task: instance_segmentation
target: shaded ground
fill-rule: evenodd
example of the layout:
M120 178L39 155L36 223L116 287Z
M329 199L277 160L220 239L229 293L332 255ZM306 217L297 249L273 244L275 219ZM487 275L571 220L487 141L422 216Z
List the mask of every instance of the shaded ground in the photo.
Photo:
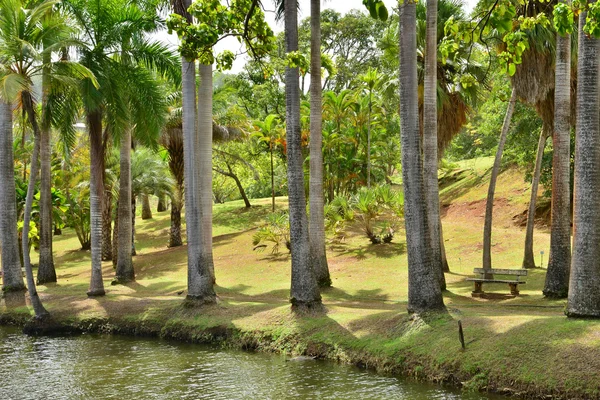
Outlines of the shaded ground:
M442 202L449 205L444 212L444 232L451 273L445 275L449 286L444 298L451 314L420 319L408 317L405 308L407 297L407 264L402 229L391 244L371 245L355 226L347 231L345 240L328 248L329 265L334 287L322 292L326 312L310 316L299 316L291 313L288 301L290 276L289 255L252 251L252 235L269 211L270 199L255 200L253 209L245 210L241 201L215 206L214 254L219 304L198 310L181 307L186 288L186 247L167 249L169 212L155 213L153 220L136 222L138 256L134 258L137 281L126 286L109 286L114 274L111 262L104 264L103 272L108 296L89 300L85 295L89 279L89 252L73 251L78 247L77 238L68 230L54 241L59 284L38 287L42 300L57 319L76 323L99 320L105 323L142 325L155 334L198 340L205 332L232 331L243 346L295 353L306 353L372 367L385 371L402 372L431 380L461 382L469 389L490 389L531 396L554 395L558 398L600 398L600 321L569 320L563 316L564 301L547 301L541 295L546 269L531 270L519 297L510 300L501 295L508 293L507 285L487 285L484 290L501 294L495 299L473 299L470 294L473 286L464 280L481 264L481 237L483 229L482 202L487 192L486 166L461 165L460 177L446 183L442 192ZM529 194L519 171L508 170L499 176L492 250L494 267L515 269L521 265L524 231L511 219L526 208ZM548 253L549 235L543 228L535 233L535 251ZM0 304L0 313L30 313L28 309L11 300ZM458 341L456 320L462 320L467 347L463 352ZM278 207L285 208L285 198L278 198Z

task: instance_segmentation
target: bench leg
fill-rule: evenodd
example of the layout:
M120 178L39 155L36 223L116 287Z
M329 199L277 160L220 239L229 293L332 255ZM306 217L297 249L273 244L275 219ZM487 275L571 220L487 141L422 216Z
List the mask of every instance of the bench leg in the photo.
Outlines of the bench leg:
M472 293L472 297L482 297L480 296L484 293L482 289L482 282L479 282L475 281L474 284L474 290Z
M509 286L510 286L511 294L512 295L518 296L519 295L518 284L512 283L510 283Z

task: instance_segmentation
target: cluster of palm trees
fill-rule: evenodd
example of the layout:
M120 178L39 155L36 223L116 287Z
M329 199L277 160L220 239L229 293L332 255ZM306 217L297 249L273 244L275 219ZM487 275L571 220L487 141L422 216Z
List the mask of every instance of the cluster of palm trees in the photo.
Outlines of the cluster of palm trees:
M50 198L50 130L55 129L68 147L74 143L76 121L84 120L89 134L90 154L90 197L92 272L88 296L104 295L101 266L103 229L102 215L105 193L105 161L108 147L113 140L121 144L119 198L128 200L119 202L119 246L116 283L126 282L134 278L131 256L131 161L132 137L138 143L155 146L168 114L163 87L169 84L177 85L181 79L178 59L172 51L162 44L147 37L164 25L157 14L158 2L146 1L137 2L70 0L3 0L0 4L0 69L2 114L3 166L2 175L4 203L1 221L7 225L6 233L2 238L4 291L23 290L20 262L13 257L19 250L15 247L14 198L10 193L13 174L9 165L13 160L8 142L12 136L12 113L18 110L27 116L28 125L33 132L34 144L24 216L23 237L27 239L35 185L38 173L38 158L41 158L40 213L40 261L37 279L39 284L56 281L52 251L52 218ZM28 240L23 240L23 258L29 292L37 315L46 314L37 296L30 263ZM35 83L41 76L41 95L37 95Z
M40 258L38 284L57 280L52 257L52 219L50 195L50 129L57 129L66 143L74 139L74 122L84 120L89 135L90 173L91 278L88 296L105 295L101 264L110 236L102 217L111 202L106 200L105 159L111 141L120 144L115 285L136 279L131 257L133 245L131 153L133 142L155 148L161 131L167 128L162 140L169 153L169 166L178 187L172 199L172 246L180 245L181 211L185 196L188 246L188 301L197 305L216 302L212 238L213 60L227 64L230 54L221 59L212 56L212 47L222 36L233 35L243 40L255 58L272 49L273 34L265 25L260 0L240 0L230 8L244 12L234 25L218 18L208 40L187 27L194 25L204 1L191 8L191 0L173 0L170 5L177 16L183 43L202 46L193 50L183 45L181 58L147 35L164 26L156 11L165 5L157 0L103 0L0 0L0 170L0 235L4 290L23 290L16 228L12 145L13 113L18 109L25 117L35 139L24 214L23 237L27 238L38 168L41 163L40 210ZM466 84L460 94L449 74L466 69L456 55L450 68L438 60L438 0L427 0L425 27L417 21L424 8L411 0L400 4L399 31L385 34L399 43L400 64L388 63L399 71L399 80L387 83L382 91L398 88L400 101L401 149L409 273L408 312L443 310L445 257L439 211L438 160L444 145L464 123L472 97ZM598 114L598 39L584 34L585 10L580 17L578 83L587 89L577 96L577 138L574 224L576 228L572 256L570 250L568 159L571 112L570 95L570 33L557 34L554 96L554 177L551 258L544 294L551 297L569 296L567 314L575 316L600 316L599 216L597 203L600 125ZM352 107L361 135L366 130L366 185L371 183L372 126L375 117L373 93L378 84L375 70L364 76L366 100L347 102L348 92L326 94L323 108L321 73L320 0L311 0L310 171L309 192L310 220L306 211L299 66L289 61L285 69L287 162L291 255L291 302L294 308L318 308L321 304L320 288L331 285L325 249L324 196L340 177L333 164L324 163L323 148L327 148L325 133L342 132L341 113ZM297 0L277 1L285 21L285 52L298 54ZM31 300L38 317L46 314L35 289L27 240L23 240L22 253ZM166 87L181 86L181 114L169 121ZM387 12L381 0L364 1L372 16L387 19ZM271 134L273 118L260 129ZM41 77L41 96L36 93L34 82ZM440 1L442 14L453 6ZM510 105L503 131L509 130ZM330 180L324 179L324 165L329 167ZM514 90L510 103L514 105L518 92ZM542 113L545 97L537 103ZM471 77L482 69L471 68ZM329 122L323 125L323 109ZM484 250L484 261L491 256Z

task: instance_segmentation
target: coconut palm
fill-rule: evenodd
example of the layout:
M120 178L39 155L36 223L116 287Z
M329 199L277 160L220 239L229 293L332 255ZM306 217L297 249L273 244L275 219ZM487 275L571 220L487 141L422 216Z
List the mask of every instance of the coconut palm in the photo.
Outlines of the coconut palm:
M584 11L579 16L578 81L578 86L586 89L577 91L577 112L575 162L574 203L574 235L567 308L565 313L571 317L600 317L600 248L597 239L600 235L600 224L599 199L597 194L600 189L600 154L599 83L598 77L599 69L600 39L587 35L583 30L588 12Z
M309 308L321 306L321 298L314 270L311 265L308 220L306 213L304 185L304 178L301 142L300 109L299 69L287 66L285 72L286 104L286 129L287 145L290 234L292 261L292 272L290 300L293 307ZM284 4L285 28L285 41L287 53L298 51L298 39L297 0L286 0Z
M564 298L568 296L568 287L571 255L570 180L570 131L571 109L570 100L571 92L570 88L571 72L571 35L557 32L556 47L554 126L553 143L553 173L551 243L550 255L543 294L547 297ZM564 2L569 5L569 1Z
M400 106L403 184L405 195L404 209L407 240L409 292L408 311L417 313L433 310L440 310L445 308L443 301L437 270L433 264L428 229L427 214L424 189L419 127L416 30L416 3L406 1L400 7Z
M321 287L331 286L331 280L327 262L325 243L323 173L322 125L321 47L320 6L320 0L311 0L311 59L310 72L311 76L310 87L310 170L309 193L310 217L309 226L310 248L310 263L314 269L317 282Z

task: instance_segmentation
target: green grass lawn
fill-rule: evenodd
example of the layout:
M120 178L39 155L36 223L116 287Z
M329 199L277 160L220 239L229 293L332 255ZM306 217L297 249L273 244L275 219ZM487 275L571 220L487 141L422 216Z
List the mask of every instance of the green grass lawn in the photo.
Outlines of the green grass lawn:
M356 226L349 226L344 241L327 247L333 287L322 292L326 313L303 317L291 313L288 301L290 278L290 258L286 251L276 256L268 251L253 251L252 236L270 211L270 199L254 200L252 209L244 209L241 200L214 206L214 256L219 304L197 310L182 307L186 286L186 247L167 249L170 212L154 213L154 219L136 222L138 255L134 259L137 281L126 286L110 286L114 271L110 262L104 263L103 270L107 295L102 298L87 298L85 294L89 282L90 254L79 250L76 236L68 230L53 243L59 283L37 288L47 308L58 320L79 322L95 318L153 326L163 335L179 337L177 332L186 331L189 338L196 338L216 327L232 330L241 341L266 350L313 354L373 367L386 371L402 372L432 380L463 382L466 388L485 388L534 396L540 394L569 398L600 398L600 321L568 320L563 313L565 301L548 301L541 295L546 269L538 268L530 271L519 297L508 299L508 285L486 285L484 290L499 294L495 299L476 299L471 297L472 284L464 281L481 262L483 221L490 164L489 159L464 162L442 179L443 224L446 248L451 272L446 275L448 289L443 298L450 311L448 315L417 318L407 316L407 262L403 229L399 229L392 244L371 245ZM492 243L493 263L496 268L520 268L523 254L524 229L516 225L513 218L525 210L529 199L528 185L519 171L508 169L499 176ZM541 225L535 232L535 252L545 251L544 267L549 253L549 230ZM467 348L461 351L456 320L462 320ZM2 302L0 313L30 313L26 307L11 308ZM286 198L277 198L277 208L286 209Z

